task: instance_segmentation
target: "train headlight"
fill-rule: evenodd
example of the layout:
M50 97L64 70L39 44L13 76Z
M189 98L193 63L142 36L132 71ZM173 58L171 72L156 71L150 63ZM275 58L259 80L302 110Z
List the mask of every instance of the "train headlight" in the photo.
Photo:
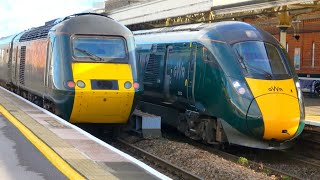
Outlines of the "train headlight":
M126 82L125 82L124 86L126 89L130 89L132 87L132 83L128 81Z
M238 89L238 93L242 95L246 93L246 90L245 89L241 87L241 88Z
M253 97L250 90L245 82L246 81L243 81L231 78L230 76L228 79L232 86L232 90L233 88L237 93L237 94L242 96L243 97L248 99L252 99Z
M228 97L230 101L230 104L236 112L239 117L239 118L246 119L247 113L251 103L254 98L246 82L247 81L231 78L233 77L228 77L227 76L228 80L226 83L225 90ZM249 114L252 115L253 113Z
M238 81L234 81L233 84L234 88L237 88L241 86L239 82Z
M78 80L76 84L77 84L77 86L81 88L85 88L85 86L86 86L84 82L80 80Z
M233 81L233 86L237 92L241 95L247 94L245 93L249 90L246 90L245 86L238 81Z

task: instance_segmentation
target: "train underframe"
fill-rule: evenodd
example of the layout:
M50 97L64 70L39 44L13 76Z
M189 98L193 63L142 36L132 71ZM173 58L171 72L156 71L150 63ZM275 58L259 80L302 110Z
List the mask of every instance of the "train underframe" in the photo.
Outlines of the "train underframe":
M168 105L161 105L143 102L140 102L139 107L141 111L156 115L161 116L162 123L175 127L180 132L186 136L192 139L203 142L207 144L217 145L219 147L224 148L231 144L236 145L244 146L253 148L275 150L287 149L291 147L296 143L296 139L284 141L282 142L270 140L260 140L253 137L248 136L242 133L233 127L224 120L223 119L207 116L200 115L198 112L190 110L184 110L180 109L180 111L173 106L168 108Z
M185 112L172 108L165 106L150 103L142 102L139 105L139 109L145 112L161 116L162 120L162 123L175 127L180 132L189 138L209 144L220 145L224 144L228 142L227 138L225 134L220 120L216 118L207 116L201 116L198 112L189 110L185 110Z
M38 106L47 110L58 116L61 116L60 112L58 111L54 102L48 99L44 98L29 91L25 89L19 87L11 83L1 83L2 87L4 87L14 93L33 103Z
M185 113L180 113L177 129L188 137L192 139L202 141L208 144L220 144L228 141L223 130L222 126L221 121L216 118L211 117L207 116L199 116L199 113L194 111L186 110Z

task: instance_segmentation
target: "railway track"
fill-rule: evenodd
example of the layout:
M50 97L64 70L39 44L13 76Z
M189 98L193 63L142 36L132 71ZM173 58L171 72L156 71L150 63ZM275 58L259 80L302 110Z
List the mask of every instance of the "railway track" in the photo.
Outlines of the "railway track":
M118 138L117 137L116 141L121 144L122 147L126 149L125 150L138 156L146 161L150 162L170 173L176 176L180 179L197 180L202 179L202 178L188 172L179 167L178 167L167 161L153 155L129 143L122 139Z
M188 140L190 139L184 139L189 143L195 146L213 153L230 161L242 164L242 159L245 159L243 165L260 172L265 172L269 175L275 175L279 179L306 179L305 174L315 172L320 172L320 161L314 158L307 157L305 156L299 155L290 151L276 151L260 150L249 148L240 147L236 146L231 149L237 149L233 151L236 152L240 149L244 149L244 152L239 154L231 151L223 151L213 147L205 145L199 142L193 141ZM267 161L260 157L256 159L252 156L265 156L267 153ZM283 162L284 166L280 168L276 167L275 164L281 164ZM295 174L294 171L299 171L300 168L302 172L305 171L298 175ZM268 156L273 157L274 161L272 160L268 161ZM250 158L247 152L252 153ZM306 171L303 168L311 170L310 171L306 170ZM320 175L318 174L316 175L320 178ZM305 168L309 166L311 168ZM288 169L283 167L288 167ZM247 158L243 157L249 157Z
M320 151L320 132L307 130L306 132L305 130L301 136L300 140L292 151L291 153L311 159L316 159L313 161L317 160L319 165L320 157L319 153Z
M320 147L320 132L317 131L307 130L306 131L305 130L301 136L301 140L303 141L307 141L309 144L309 142L314 144L315 147Z
M201 149L230 161L237 163L254 170L257 172L263 172L275 179L313 179L312 176L319 178L320 166L320 161L315 159L306 157L302 154L300 155L292 151L273 151L257 150L250 148L245 148L236 146L229 149L235 149L234 152L227 151L223 151L211 146L209 146L173 133L164 133L164 139L172 140L177 142L181 142L189 144L197 149ZM153 155L142 149L132 144L137 144L131 141L131 143L123 139L117 138L115 140L117 148L129 153L139 159L143 159L144 162L152 166L156 169L175 179L202 179L202 175L197 171L192 172L199 175L199 176L189 173L190 171L183 170L188 168L180 164L179 167L167 161L168 159L164 158L164 159L159 158L157 154ZM243 151L239 153L234 153L239 151ZM142 139L135 142L143 141ZM159 147L163 149L167 147Z
M320 161L316 159L311 158L301 155L295 153L287 152L283 152L285 156L286 154L289 158L302 163L307 164L311 166L313 166L319 169L320 171Z
M274 176L278 179L305 179L300 177L299 177L283 170L275 168L266 164L259 162L252 161L237 155L224 151L218 149L214 147L208 146L201 143L188 139L183 140L193 146L209 152L225 159L232 162L243 165L256 171L257 172L263 172L270 176ZM122 139L117 139L117 141L126 147L126 151L128 151L133 154L137 155L145 160L150 161L164 169L177 176L181 179L202 179L200 177L193 175L182 169L184 167L178 167L147 152L129 143Z
M277 179L287 179L287 178L291 179L295 179L302 180L303 178L298 177L288 172L278 169L274 168L271 166L264 164L260 162L256 162L252 160L249 160L243 156L237 155L226 151L220 150L216 148L204 145L204 144L196 142L191 143L196 145L195 146L199 147L215 154L227 160L232 161L236 163L239 163L258 172L263 172L268 173L266 174L270 176L273 175L277 177Z

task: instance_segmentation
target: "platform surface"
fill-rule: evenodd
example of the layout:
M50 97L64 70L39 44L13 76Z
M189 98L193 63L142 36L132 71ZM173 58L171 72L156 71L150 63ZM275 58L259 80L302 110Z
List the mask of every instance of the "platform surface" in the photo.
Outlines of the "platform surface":
M319 126L320 126L320 97L316 97L310 98L312 97L305 96L304 101L305 99L305 103L306 121L305 120L306 125Z
M67 177L54 167L38 149L34 147L32 143L24 136L19 132L19 130L2 115L0 113L0 175L0 179L4 179L8 180L13 179L31 179L35 180L46 179L67 179Z
M10 169L10 172L21 170L21 172L9 179L61 179L72 178L72 175L77 174L86 179L124 179L128 180L139 179L170 179L136 159L118 150L85 132L75 126L70 124L58 117L45 110L41 109L34 105L0 87L0 112L5 117L0 117L0 129L1 136L0 143L12 143L6 148L2 149L7 144L1 144L0 153L4 155L1 151L4 151L12 157L14 157L4 162L5 156L0 156L0 176L12 176L8 174L2 172ZM52 154L45 152L40 153L37 149L35 143L27 145L28 140L32 142L29 137L20 133L15 133L11 138L6 129L15 129L12 123L7 120L10 115L28 129L64 161L65 166L70 166L71 170L66 168L61 168L63 163L57 161L56 158L51 158ZM32 155L25 154L22 157L18 152L23 153L29 150ZM25 177L24 174L29 174L31 178L18 178L21 176ZM35 170L35 166L41 166L41 170ZM48 169L53 172L45 174ZM20 132L20 128L16 128L16 132ZM74 173L69 175L73 169ZM27 162L32 164L25 165ZM30 158L36 156L38 158Z

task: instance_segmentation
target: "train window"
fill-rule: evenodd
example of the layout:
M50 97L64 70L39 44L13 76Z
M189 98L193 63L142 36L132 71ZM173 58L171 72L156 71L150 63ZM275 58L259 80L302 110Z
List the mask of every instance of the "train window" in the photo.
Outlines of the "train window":
M75 37L73 40L73 54L76 58L76 60L85 61L92 61L111 62L124 63L128 63L127 53L126 46L124 39L119 37L102 37L98 36L100 37Z
M240 60L247 72L250 77L261 79L285 79L290 77L289 71L284 60L275 46L267 43L255 41L249 41L247 42L242 42L234 44L233 47Z

